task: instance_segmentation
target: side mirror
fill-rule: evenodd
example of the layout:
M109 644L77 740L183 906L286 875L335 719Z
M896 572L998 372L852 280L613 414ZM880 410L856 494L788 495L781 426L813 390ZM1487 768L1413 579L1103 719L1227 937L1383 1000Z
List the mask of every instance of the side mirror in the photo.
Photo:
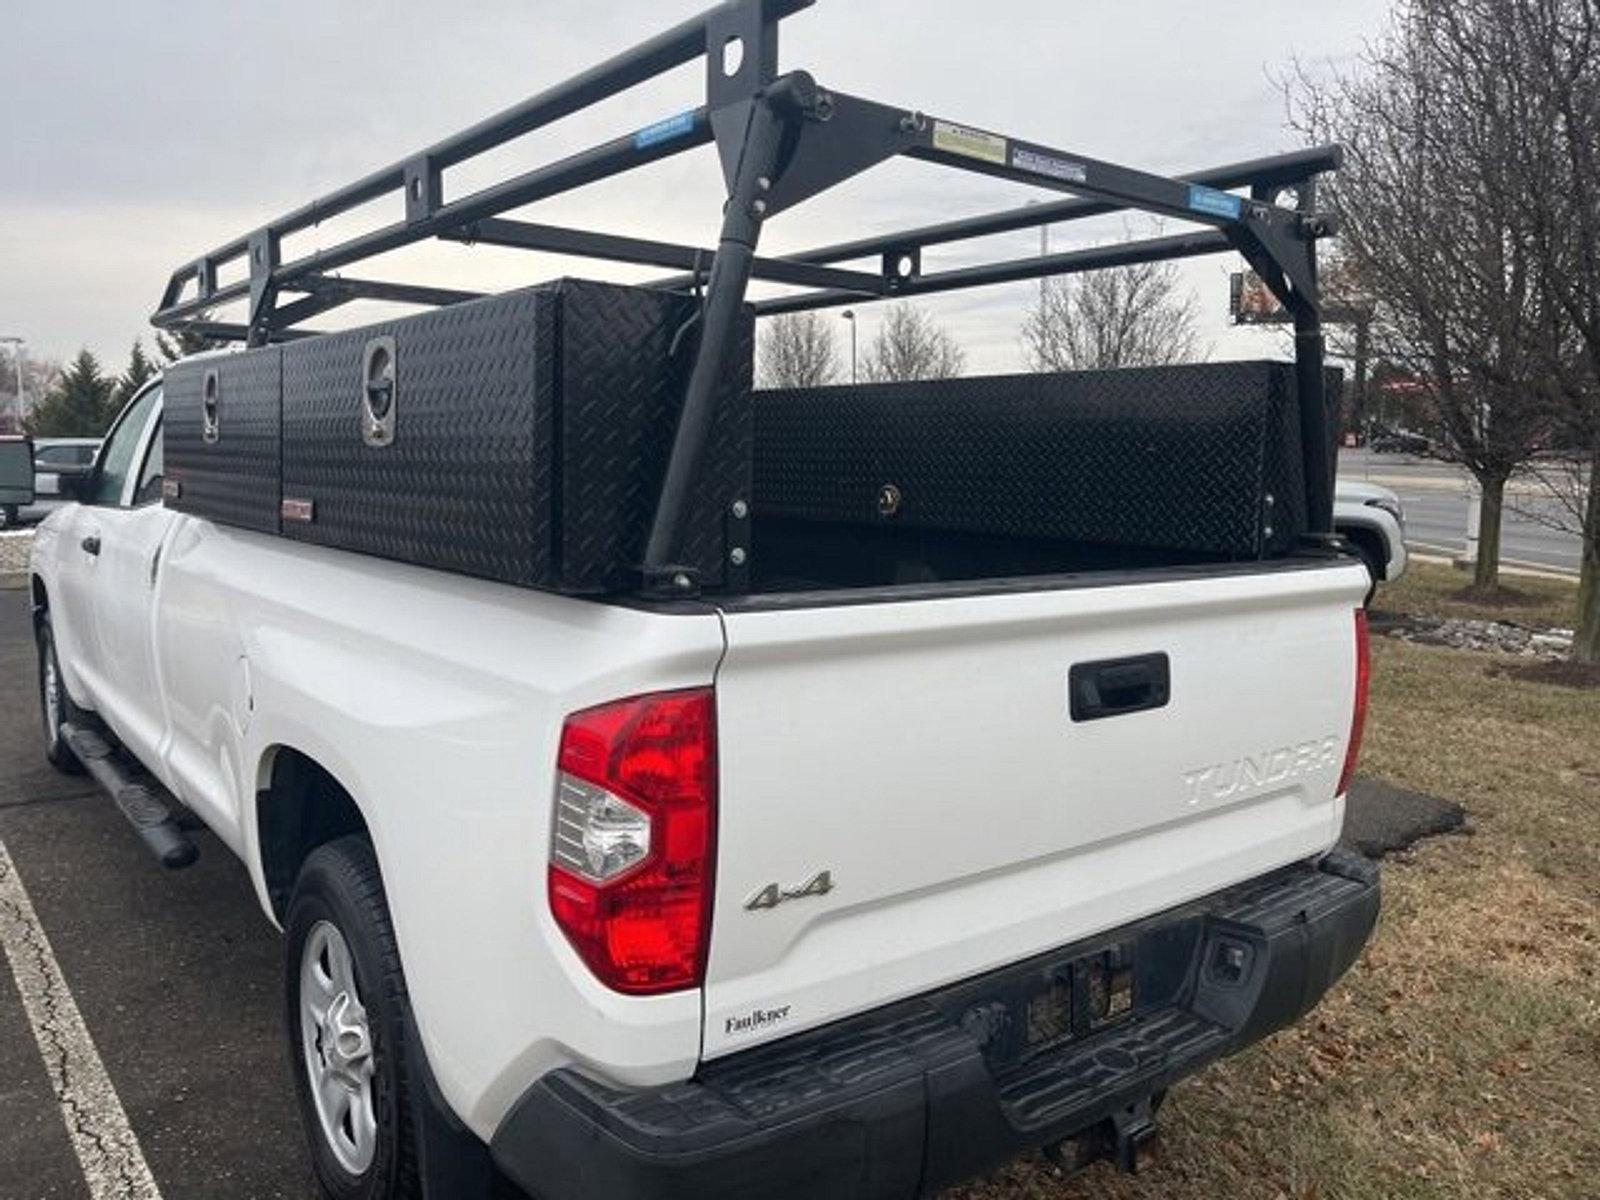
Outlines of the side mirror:
M54 472L57 476L59 493L62 499L68 499L86 503L93 494L96 477L96 466L92 464L63 464L54 468Z

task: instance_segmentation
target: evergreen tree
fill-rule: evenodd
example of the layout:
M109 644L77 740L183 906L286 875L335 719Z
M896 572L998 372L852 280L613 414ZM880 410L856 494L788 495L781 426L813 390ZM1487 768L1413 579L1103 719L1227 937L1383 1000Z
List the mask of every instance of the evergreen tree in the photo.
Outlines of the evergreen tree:
M181 328L168 332L157 332L154 338L160 365L165 366L197 353L223 347L229 344L226 340L211 338L188 329ZM196 319L205 320L208 314L200 313Z
M128 366L117 381L115 397L119 409L127 403L149 379L158 373L159 367L146 353L140 340L136 339L132 347Z
M26 428L34 437L95 437L102 436L119 409L117 381L104 375L95 354L83 348L28 416Z

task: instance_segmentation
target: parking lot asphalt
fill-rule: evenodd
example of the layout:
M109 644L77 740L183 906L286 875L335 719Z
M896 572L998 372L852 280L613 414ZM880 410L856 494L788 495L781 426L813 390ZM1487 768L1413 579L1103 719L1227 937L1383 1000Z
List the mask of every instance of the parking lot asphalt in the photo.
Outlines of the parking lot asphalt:
M200 860L188 870L167 872L143 849L114 808L84 778L61 775L44 761L36 697L35 659L25 590L0 588L0 847L12 862L148 1168L155 1192L99 1178L92 1187L68 1128L76 1118L72 1097L61 1103L11 970L0 969L0 1200L251 1198L319 1197L306 1155L284 1045L279 936L261 913L243 867L210 834L199 832ZM1381 786L1358 780L1349 805L1347 840L1373 854L1439 830L1441 802L1414 796L1403 810Z
M81 777L61 776L43 759L35 693L35 668L25 591L0 591L0 834L162 1197L311 1198L319 1195L306 1158L284 1046L280 990L280 940L259 909L243 868L213 837L200 832L201 860L186 871L167 873L142 847L113 807ZM102 1180L93 1192L80 1166L64 1116L10 971L0 971L0 1197L10 1200L136 1195Z

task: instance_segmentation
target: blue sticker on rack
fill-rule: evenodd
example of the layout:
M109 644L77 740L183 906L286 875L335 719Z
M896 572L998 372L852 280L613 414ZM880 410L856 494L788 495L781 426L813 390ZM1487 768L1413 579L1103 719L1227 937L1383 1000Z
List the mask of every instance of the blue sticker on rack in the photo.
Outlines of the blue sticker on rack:
M1198 185L1190 185L1188 195L1188 206L1194 211L1237 220L1242 213L1242 202L1240 198L1229 193Z
M633 137L635 149L644 149L689 134L694 129L695 117L694 111L687 111L642 128Z

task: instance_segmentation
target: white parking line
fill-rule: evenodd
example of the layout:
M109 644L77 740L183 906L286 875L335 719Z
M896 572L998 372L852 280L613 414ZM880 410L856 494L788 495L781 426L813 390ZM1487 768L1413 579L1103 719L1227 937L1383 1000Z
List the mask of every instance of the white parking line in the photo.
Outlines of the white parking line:
M160 1200L161 1195L126 1116L5 845L0 840L0 937L92 1200Z

